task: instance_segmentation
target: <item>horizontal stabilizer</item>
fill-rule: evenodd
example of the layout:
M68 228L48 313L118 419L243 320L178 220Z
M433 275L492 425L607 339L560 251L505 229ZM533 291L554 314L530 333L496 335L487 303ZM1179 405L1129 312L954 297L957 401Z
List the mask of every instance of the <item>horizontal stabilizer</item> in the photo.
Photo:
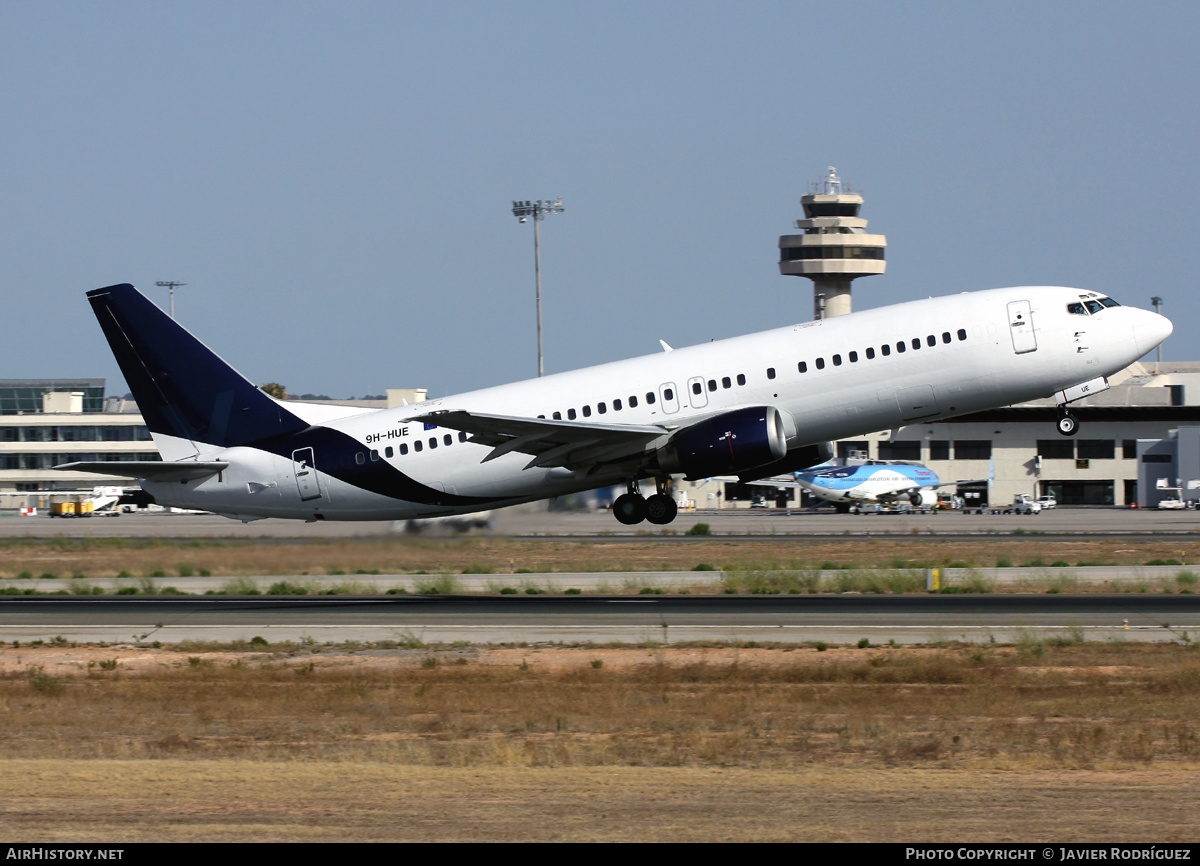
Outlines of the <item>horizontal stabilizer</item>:
M228 462L203 462L123 461L83 461L56 465L53 470L84 472L135 479L147 479L166 482L196 480L217 474L228 467Z

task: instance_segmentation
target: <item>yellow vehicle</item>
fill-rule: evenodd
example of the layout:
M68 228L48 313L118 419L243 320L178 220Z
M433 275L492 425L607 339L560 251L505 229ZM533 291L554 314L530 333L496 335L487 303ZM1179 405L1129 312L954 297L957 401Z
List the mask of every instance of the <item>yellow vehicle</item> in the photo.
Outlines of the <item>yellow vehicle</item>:
M94 512L94 505L91 501L76 500L70 501L51 502L49 512L50 517L91 517Z

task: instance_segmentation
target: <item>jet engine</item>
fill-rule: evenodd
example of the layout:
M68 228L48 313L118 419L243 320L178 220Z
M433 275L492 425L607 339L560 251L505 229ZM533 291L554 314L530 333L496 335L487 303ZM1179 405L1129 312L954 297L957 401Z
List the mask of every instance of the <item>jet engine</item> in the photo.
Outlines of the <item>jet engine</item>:
M684 473L688 480L741 472L782 459L787 453L787 437L783 415L775 407L761 406L736 410L701 421L677 432L657 454L660 467L667 473Z
M909 499L913 506L921 508L932 508L938 504L938 497L936 491L928 489L922 489L909 493Z

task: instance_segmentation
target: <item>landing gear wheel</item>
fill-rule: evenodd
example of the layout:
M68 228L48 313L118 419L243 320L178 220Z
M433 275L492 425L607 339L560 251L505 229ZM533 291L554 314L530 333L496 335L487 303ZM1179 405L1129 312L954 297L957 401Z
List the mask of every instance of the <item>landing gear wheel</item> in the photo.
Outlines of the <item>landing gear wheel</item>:
M647 500L638 494L627 493L618 497L613 503L612 511L617 520L624 525L635 525L645 520L647 516Z
M649 497L646 501L646 519L653 524L662 525L671 523L676 517L678 508L677 504L670 496L663 494L656 494Z
M1068 412L1061 414L1057 422L1057 429L1060 434L1064 436L1073 436L1078 432L1079 424L1077 417Z

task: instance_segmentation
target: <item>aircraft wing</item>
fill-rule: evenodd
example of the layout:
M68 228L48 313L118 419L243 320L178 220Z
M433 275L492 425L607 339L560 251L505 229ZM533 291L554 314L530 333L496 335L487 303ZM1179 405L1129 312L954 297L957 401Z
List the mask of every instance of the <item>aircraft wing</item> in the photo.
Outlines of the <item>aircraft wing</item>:
M561 467L576 471L594 471L602 466L643 461L671 431L667 427L606 424L505 416L456 410L448 410L417 416L409 419L471 434L470 442L489 446L493 449L481 462L487 462L509 453L516 452L532 456L525 468L544 467Z
M166 482L195 480L217 474L229 466L228 462L203 462L123 461L83 461L57 465L51 468L55 470L85 472L135 479L149 479Z

